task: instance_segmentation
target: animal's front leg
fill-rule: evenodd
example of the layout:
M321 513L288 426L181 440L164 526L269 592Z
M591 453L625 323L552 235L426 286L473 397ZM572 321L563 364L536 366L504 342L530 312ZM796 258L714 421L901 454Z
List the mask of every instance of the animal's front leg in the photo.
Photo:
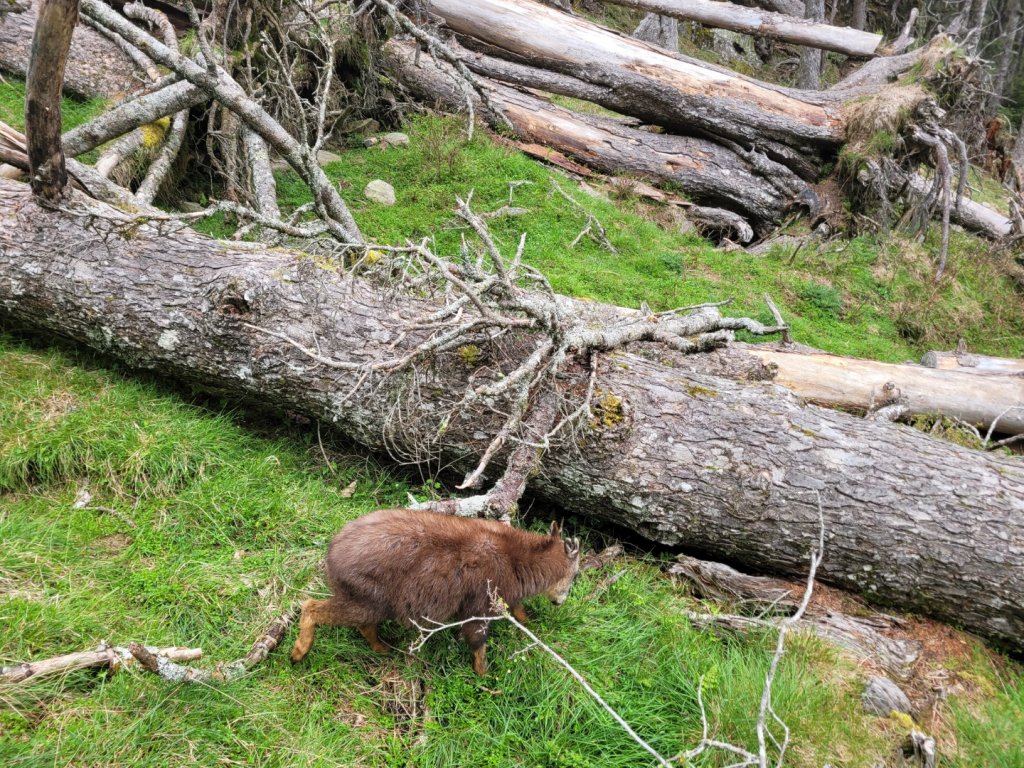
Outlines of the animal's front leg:
M482 676L487 674L488 668L486 657L486 643L488 632L488 622L479 621L464 624L461 631L472 651L473 659L472 665L475 672Z
M372 650L378 653L388 653L388 647L379 639L376 624L372 624L359 627L360 632L368 642Z
M522 624L526 625L529 621L529 617L521 603L511 607L511 613L512 617Z

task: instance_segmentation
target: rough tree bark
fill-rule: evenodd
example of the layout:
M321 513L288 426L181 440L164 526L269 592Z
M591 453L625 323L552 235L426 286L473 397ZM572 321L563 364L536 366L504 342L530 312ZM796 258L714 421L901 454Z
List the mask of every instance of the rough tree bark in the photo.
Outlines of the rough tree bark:
M67 92L88 98L97 97L111 98L129 91L145 82L145 75L137 75L134 63L115 45L91 29L78 24L73 35L64 88ZM0 69L22 76L26 75L40 0L35 0L31 9L22 13L14 12L0 16Z
M669 16L664 16L654 13L648 13L633 32L633 37L653 44L673 53L679 53L679 32L677 19Z
M866 29L867 19L867 0L853 0L851 15L851 21L850 25L853 29L862 30Z
M1005 24L1002 28L1003 32L1000 36L1000 47L993 72L992 85L987 107L990 113L995 113L1002 104L1012 68L1016 66L1017 42L1019 35L1018 25L1020 20L1021 10L1021 0L1008 0L1005 12Z
M972 29L980 29L983 27L988 4L988 0L972 0L970 8L969 18L969 22ZM866 5L866 0L857 0L857 2L865 2Z
M881 35L863 32L864 24L856 28L838 27L823 23L818 19L792 17L755 8L749 8L715 0L612 0L616 4L649 11L654 15L692 21L711 27L720 28L751 35L758 35L800 45L833 51L856 57L870 57L875 55L882 39Z
M801 574L818 530L818 493L823 498L828 544L821 578L885 602L951 621L1019 649L1024 635L1024 468L1020 462L943 443L916 431L802 404L792 395L768 382L738 382L689 372L682 360L656 347L647 355L620 353L598 364L596 416L575 440L548 449L530 487L570 511L632 528L655 541L690 548L756 570ZM114 355L133 366L199 382L325 420L372 449L469 469L505 418L483 410L461 418L451 413L476 365L500 365L506 351L516 348L516 333L481 349L481 360L471 365L457 352L446 353L413 372L368 380L352 395L364 371L319 363L267 332L280 333L334 360L365 364L404 353L417 339L400 333L400 319L437 306L336 273L295 252L213 242L187 229L172 233L76 194L59 212L38 207L24 184L0 180L0 312L20 327L50 330Z

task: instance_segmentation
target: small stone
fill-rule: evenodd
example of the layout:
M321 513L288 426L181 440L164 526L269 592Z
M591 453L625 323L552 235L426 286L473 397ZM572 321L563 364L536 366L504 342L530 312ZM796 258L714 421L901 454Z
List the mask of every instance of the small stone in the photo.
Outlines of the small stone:
M357 120L347 123L341 128L339 132L344 135L377 133L380 129L380 125L375 119L369 118Z
M362 141L364 148L370 148L379 144L380 140L375 137L367 137Z
M406 134L399 132L386 133L382 138L382 141L390 146L401 147L407 147L410 143L410 139Z
M396 198L395 191L392 185L380 179L376 179L369 182L364 189L364 196L370 200L386 206L393 206L396 202Z
M319 150L317 153L317 162L321 167L331 163L339 162L343 159L338 154L325 150Z
M190 201L185 201L180 204L180 211L187 213L196 213L205 210L204 207L197 203Z
M862 698L862 704L866 713L881 716L889 716L893 711L909 715L911 711L911 702L903 691L893 682L887 678L879 676L873 676L867 681Z

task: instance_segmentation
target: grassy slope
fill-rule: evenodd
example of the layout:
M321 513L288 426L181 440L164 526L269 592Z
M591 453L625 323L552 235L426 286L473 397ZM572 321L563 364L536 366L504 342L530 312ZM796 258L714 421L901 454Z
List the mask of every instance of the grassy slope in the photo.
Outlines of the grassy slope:
M311 428L294 427L262 435L227 410L193 403L187 395L110 370L89 357L36 349L0 336L0 627L0 661L9 662L93 647L100 641L200 645L212 661L234 658L244 651L282 604L323 589L314 566L331 534L348 520L378 506L401 503L412 486L357 456L336 453L328 470ZM417 660L375 657L353 630L324 630L307 663L292 669L282 648L252 674L229 687L175 686L134 671L107 677L88 670L18 689L0 688L0 765L194 765L339 765L625 766L647 764L643 753L548 660L534 653L511 657L524 642L500 626L491 645L492 674L482 681L470 673L467 650L451 636L435 637ZM417 121L409 150L355 150L328 171L354 185L347 192L367 233L384 241L437 233L439 247L454 248L460 232L447 228L453 196L474 188L480 210L507 202L507 181L530 180L514 200L532 213L495 225L505 244L530 231L529 259L546 270L559 290L599 300L664 307L735 295L739 310L760 312L760 290L771 290L792 318L801 342L894 360L922 351L899 335L892 305L915 292L914 269L927 273L926 259L900 260L900 244L880 248L864 238L835 253L756 258L718 252L693 235L669 234L634 214L651 212L628 199L616 205L572 192L602 219L621 253L614 257L587 241L568 249L584 220L549 192L549 171L482 138L467 149L458 141L458 123ZM583 577L565 607L533 604L535 629L570 659L653 744L668 755L695 742L699 732L694 685L703 674L713 733L753 747L752 723L771 643L769 638L727 642L689 628L680 611L693 605L683 590L662 577L653 558L634 557ZM796 640L776 682L777 708L795 731L791 765L869 766L891 750L897 727L859 714L859 671L811 640ZM960 751L948 765L1020 766L1024 758L1012 735L1024 731L1024 686L1019 668L999 665L981 652L965 669L971 695L953 697L937 734ZM1001 321L980 317L963 332L980 350L1013 352L1021 315L1008 288L963 252L981 247L964 238L953 261L959 278L927 304L940 320L957 310L956 296L976 293L979 306L1003 306ZM397 184L400 206L372 209L357 192L376 175ZM284 175L280 189L286 205L305 199L295 179ZM93 496L89 508L73 508L84 480Z
M323 589L314 566L330 536L348 520L378 506L400 504L410 486L355 455L332 454L332 470L322 461L314 430L301 426L263 436L223 411L191 403L181 393L104 368L89 358L33 348L0 337L0 625L0 661L34 659L94 646L102 640L202 646L212 661L239 657L284 603ZM417 660L374 656L355 631L323 629L307 663L293 669L282 648L252 674L229 687L175 686L136 671L104 676L88 670L18 689L0 687L0 764L7 766L66 765L165 765L170 756L184 764L326 765L627 766L643 764L643 754L551 661L535 653L511 657L525 643L507 627L497 628L491 648L492 674L485 680L471 674L466 648L450 634L433 638ZM714 732L752 747L752 723L771 646L770 637L730 643L690 628L681 612L694 606L684 590L663 577L652 558L634 557L583 577L562 608L534 601L534 628L579 668L657 748L670 755L699 737L695 683L703 674ZM794 730L793 766L870 766L890 749L894 725L859 714L859 671L816 642L797 639L787 654L775 688L777 708ZM943 737L958 740L962 757L950 765L1019 765L1024 753L1007 751L1013 733L1024 727L1024 695L1019 671L998 672L986 654L968 669L985 694L954 702ZM94 497L87 508L73 508L83 482ZM412 639L393 626L386 634L402 645Z

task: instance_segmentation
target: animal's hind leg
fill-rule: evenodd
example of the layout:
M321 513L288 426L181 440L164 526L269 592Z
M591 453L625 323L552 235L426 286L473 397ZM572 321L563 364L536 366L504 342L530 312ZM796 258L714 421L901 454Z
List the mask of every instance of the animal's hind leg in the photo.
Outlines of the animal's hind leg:
M376 623L358 627L359 631L367 640L372 650L378 653L384 653L388 652L388 647L379 640Z
M299 624L300 631L291 653L291 659L294 664L301 661L308 653L313 643L316 627L321 624L338 625L345 625L350 624L344 604L337 597L327 600L308 599L303 604Z
M462 626L461 632L468 643L473 653L473 660L472 665L475 672L482 676L487 674L488 668L486 657L486 642L488 634L488 622L481 621L477 622L470 622Z

